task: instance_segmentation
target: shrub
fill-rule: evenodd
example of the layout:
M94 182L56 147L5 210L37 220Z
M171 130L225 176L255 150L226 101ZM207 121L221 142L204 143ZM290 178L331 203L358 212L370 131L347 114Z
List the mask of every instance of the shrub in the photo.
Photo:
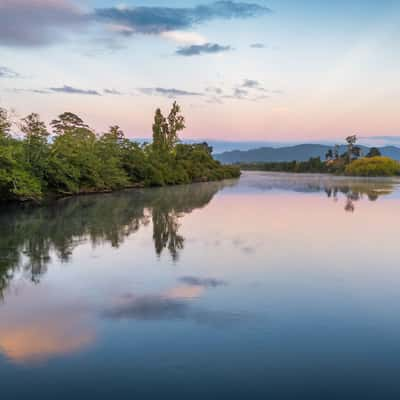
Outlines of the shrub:
M390 158L386 157L373 157L369 158L363 158L352 162L346 167L345 172L346 175L357 176L373 177L382 176L392 176L400 174L400 163Z

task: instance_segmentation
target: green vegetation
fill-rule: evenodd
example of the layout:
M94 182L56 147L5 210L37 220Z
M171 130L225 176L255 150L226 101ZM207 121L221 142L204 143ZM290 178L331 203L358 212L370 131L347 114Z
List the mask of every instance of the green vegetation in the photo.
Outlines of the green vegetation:
M246 170L259 170L275 172L307 173L326 173L331 171L327 168L327 164L321 161L320 157L314 157L316 158L311 158L307 161L276 162L256 163L244 164L240 164L241 169Z
M0 107L0 201L27 200L39 201L50 195L60 196L84 193L105 192L130 187L160 186L217 180L239 177L240 173L239 168L231 166L223 166L211 156L212 148L205 143L189 145L179 143L178 133L185 128L185 122L178 104L174 103L167 119L157 108L153 126L153 143L141 145L126 138L119 126L111 126L109 131L98 135L78 116L69 112L64 113L51 122L52 135L37 114L31 114L21 120L18 126L24 137L18 138L10 133L12 126L8 113Z
M337 145L332 149L328 150L325 157L325 161L322 161L320 157L311 158L307 161L276 162L252 163L240 164L241 170L258 170L276 172L309 173L330 173L340 175L375 177L380 176L391 176L400 175L400 163L388 157L382 157L379 149L372 147L366 156L362 157L361 151L360 147L356 146L357 137L354 135L346 138L347 145L347 149L343 154L339 154L339 146Z
M400 163L388 157L383 157L378 156L374 157L369 157L356 160L352 161L349 165L346 166L345 173L346 175L357 176L373 177L382 176L392 176L400 174Z
M378 157L382 156L382 155L379 149L375 147L372 147L367 154L366 157L370 158L374 157Z

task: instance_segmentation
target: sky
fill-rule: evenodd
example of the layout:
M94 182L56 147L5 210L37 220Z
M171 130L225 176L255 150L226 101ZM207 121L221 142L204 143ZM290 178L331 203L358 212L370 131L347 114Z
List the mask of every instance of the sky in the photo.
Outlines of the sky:
M400 68L400 0L344 0L328 1L306 0L240 0L236 1L188 0L0 0L0 106L12 110L17 118L36 111L47 123L64 111L75 112L100 133L115 124L120 125L128 137L150 137L154 109L160 107L166 114L175 99L181 104L186 120L185 139L205 139L238 141L311 142L333 141L354 134L378 144L400 144L400 121L399 114L400 88L398 75Z

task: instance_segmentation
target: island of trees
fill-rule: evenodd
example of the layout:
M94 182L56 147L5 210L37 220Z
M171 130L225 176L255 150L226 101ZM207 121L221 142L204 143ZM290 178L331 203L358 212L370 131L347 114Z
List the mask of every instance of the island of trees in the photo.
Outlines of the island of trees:
M379 148L372 147L364 157L359 146L357 146L357 136L353 135L346 137L347 149L344 153L340 154L338 145L327 151L324 161L319 157L312 157L307 161L274 162L254 163L243 163L239 165L242 170L260 170L276 172L309 173L329 173L341 175L373 177L384 176L393 176L400 175L400 163L388 157L382 157Z
M178 105L175 101L169 114L166 118L158 108L155 112L152 143L139 144L125 137L119 126L111 126L108 132L97 134L78 116L70 112L65 112L51 122L51 133L38 114L33 113L24 118L16 124L21 135L12 134L12 123L8 112L0 107L0 201L39 201L51 196L57 197L85 193L104 192L126 188L170 185L219 180L240 177L240 171L238 167L222 165L211 156L212 148L205 143L189 145L179 142L178 133L185 128L185 121Z

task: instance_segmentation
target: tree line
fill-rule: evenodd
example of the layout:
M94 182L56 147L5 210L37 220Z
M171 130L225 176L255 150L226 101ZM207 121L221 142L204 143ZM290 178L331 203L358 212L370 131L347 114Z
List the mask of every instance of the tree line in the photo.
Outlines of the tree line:
M33 113L20 120L16 125L22 137L12 134L13 125L9 113L0 107L0 200L29 200L40 201L49 195L62 196L82 193L105 192L124 188L172 185L239 177L240 173L239 168L222 165L212 157L212 148L205 143L190 145L182 144L177 134L185 128L185 120L178 105L175 101L167 118L163 115L160 109L156 109L153 126L153 143L140 144L125 137L124 132L117 125L111 126L107 132L98 134L91 128L76 114L67 111L50 122L50 131L38 114Z

